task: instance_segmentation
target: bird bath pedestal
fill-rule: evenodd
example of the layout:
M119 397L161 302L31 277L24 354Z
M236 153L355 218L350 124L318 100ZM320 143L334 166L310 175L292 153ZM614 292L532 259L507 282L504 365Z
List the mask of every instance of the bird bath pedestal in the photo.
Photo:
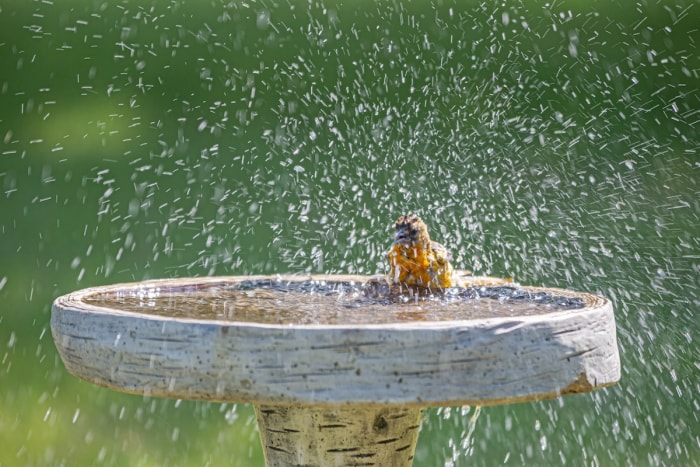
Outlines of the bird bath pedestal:
M613 310L608 300L591 294L513 285L501 279L462 277L462 287L436 299L407 294L389 298L381 287L362 287L368 276L247 276L158 280L91 288L57 298L53 306L51 325L55 342L68 371L84 380L118 391L151 396L254 404L267 466L411 466L418 436L422 408L439 406L507 404L585 392L613 384L621 377Z

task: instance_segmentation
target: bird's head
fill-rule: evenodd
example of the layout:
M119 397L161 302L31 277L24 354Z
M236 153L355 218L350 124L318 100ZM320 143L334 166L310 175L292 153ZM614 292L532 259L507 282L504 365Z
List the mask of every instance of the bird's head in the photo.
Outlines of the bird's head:
M426 224L416 215L412 213L409 213L397 219L395 224L394 245L399 244L404 244L413 246L418 245L428 247L430 244L430 239Z

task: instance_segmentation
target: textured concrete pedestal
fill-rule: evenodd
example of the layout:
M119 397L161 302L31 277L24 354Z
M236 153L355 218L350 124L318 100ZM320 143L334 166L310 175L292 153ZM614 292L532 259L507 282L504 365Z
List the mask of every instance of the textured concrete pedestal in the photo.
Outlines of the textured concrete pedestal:
M370 408L358 406L303 407L293 406L256 406L259 430L268 467L299 466L333 467L338 466L411 466L420 427L421 409L388 407L380 408Z

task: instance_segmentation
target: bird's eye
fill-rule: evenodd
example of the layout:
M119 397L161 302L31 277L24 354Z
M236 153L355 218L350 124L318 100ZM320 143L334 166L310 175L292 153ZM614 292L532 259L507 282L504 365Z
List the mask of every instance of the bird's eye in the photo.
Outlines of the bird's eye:
M418 230L414 228L414 229L411 230L410 233L412 236L417 235L418 231Z

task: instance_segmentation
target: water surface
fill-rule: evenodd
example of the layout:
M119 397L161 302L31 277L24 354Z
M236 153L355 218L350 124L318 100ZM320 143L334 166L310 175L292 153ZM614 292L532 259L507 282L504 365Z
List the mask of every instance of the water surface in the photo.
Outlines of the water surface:
M168 286L137 286L92 294L85 297L85 301L92 305L130 312L152 314L168 317L255 323L300 325L319 324L327 325L342 324L384 324L419 321L455 321L482 318L526 316L582 308L586 305L584 298L570 293L559 295L537 289L524 288L517 285L453 287L443 291L413 290L390 287L378 281L363 283L336 281L295 281L257 279L244 281Z

